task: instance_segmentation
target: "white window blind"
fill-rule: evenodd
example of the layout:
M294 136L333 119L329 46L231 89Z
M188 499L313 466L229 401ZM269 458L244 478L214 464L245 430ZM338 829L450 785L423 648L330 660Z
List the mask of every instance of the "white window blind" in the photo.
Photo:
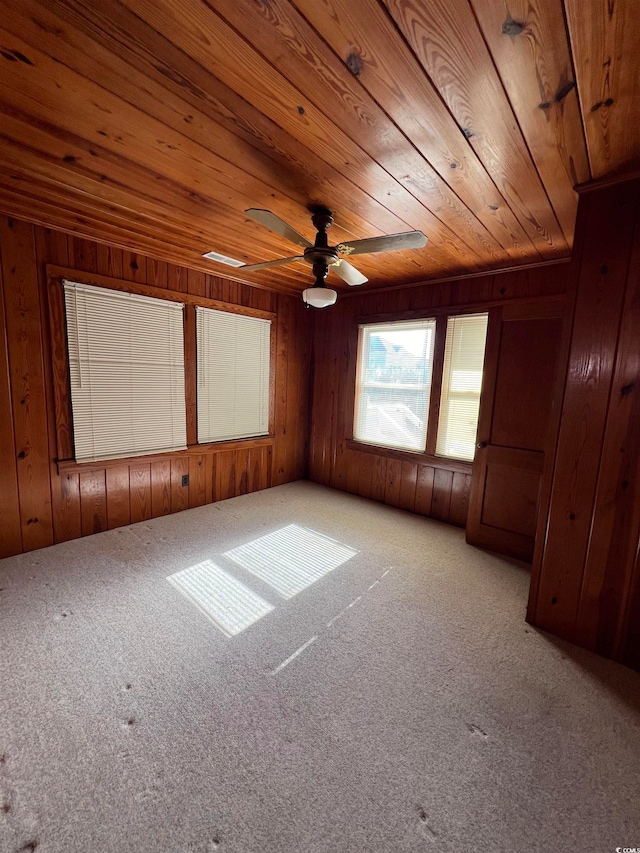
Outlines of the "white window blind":
M267 434L269 425L270 321L248 316L196 307L197 331L197 411L199 443L243 438Z
M186 449L183 324L183 306L177 303L65 280L64 284L75 454L77 462L94 461Z
M359 367L354 435L356 440L383 446L424 452L425 448L432 376L434 343L436 324L434 319L423 321L368 325L360 326Z
M474 458L481 390L488 314L454 316L448 319L436 454L470 461Z

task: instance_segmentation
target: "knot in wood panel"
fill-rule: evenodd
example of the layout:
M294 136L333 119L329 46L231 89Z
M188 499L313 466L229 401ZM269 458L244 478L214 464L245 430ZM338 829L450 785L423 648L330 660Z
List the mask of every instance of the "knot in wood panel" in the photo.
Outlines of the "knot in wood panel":
M4 48L0 48L0 55L5 59L9 61L14 62L19 61L26 65L33 66L34 64L31 60L19 51Z
M361 58L356 51L353 51L348 54L346 61L346 64L350 72L355 76L360 76L363 66Z
M598 102L591 107L591 112L594 112L598 110L602 107L608 107L614 104L614 98L610 97L603 101Z
M575 81L568 81L561 85L560 85L554 96L554 103L560 103L576 86Z
M514 38L521 34L526 26L526 23L515 20L509 13L502 26L502 33L511 37Z

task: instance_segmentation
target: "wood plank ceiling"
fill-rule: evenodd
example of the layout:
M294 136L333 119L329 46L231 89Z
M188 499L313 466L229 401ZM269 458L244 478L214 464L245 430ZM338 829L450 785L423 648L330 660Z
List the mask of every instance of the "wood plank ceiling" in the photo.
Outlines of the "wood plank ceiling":
M202 259L201 254L212 249L250 264L296 253L295 248L243 214L247 207L267 208L313 239L308 206L323 203L336 213L330 242L421 229L430 239L425 249L357 257L356 264L374 287L563 258L571 252L577 201L573 185L639 166L640 24L633 0L363 0L5 0L0 28L0 211L216 274L279 289L298 290L309 285L310 269L304 262L251 274ZM347 288L332 274L334 287Z

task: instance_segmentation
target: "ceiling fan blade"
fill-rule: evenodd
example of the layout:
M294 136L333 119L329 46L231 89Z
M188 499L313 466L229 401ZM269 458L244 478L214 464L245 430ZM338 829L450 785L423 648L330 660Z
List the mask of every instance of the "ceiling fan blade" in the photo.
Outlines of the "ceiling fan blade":
M360 285L365 283L369 280L354 267L343 259L340 259L338 263L330 267L339 277L349 285L352 286Z
M336 248L339 253L348 256L357 254L386 252L425 247L428 238L420 231L411 231L393 235L368 238L340 243Z
M302 235L270 211L262 209L248 209L244 212L258 222L274 232L284 237L290 241L305 248L314 245Z
M255 271L259 270L293 263L299 261L304 260L304 256L297 256L293 257L290 257L248 265L244 265L239 268L248 271Z

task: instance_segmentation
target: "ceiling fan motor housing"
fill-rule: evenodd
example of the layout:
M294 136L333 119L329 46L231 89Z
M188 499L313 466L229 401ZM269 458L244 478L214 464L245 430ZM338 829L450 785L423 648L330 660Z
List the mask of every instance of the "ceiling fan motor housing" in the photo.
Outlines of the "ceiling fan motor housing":
M316 278L316 285L320 285L326 279L330 266L338 263L340 259L336 247L329 247L328 242L327 231L333 223L333 216L327 208L318 207L313 210L312 221L317 232L314 245L304 249L304 259L311 264Z

